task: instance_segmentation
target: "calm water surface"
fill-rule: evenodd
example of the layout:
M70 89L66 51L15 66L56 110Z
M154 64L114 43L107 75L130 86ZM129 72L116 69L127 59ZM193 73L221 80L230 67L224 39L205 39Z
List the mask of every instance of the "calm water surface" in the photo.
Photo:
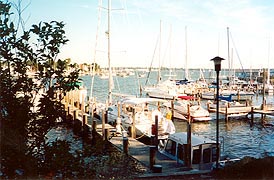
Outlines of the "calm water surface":
M264 127L261 124L261 115L255 115L254 124L251 128L248 119L240 118L236 118L230 119L228 123L225 123L224 117L220 115L219 131L220 141L222 141L222 154L230 154L238 157L251 156L257 158L267 156L274 156L274 126ZM147 81L148 85L156 83L157 72L152 72L149 79L145 78L137 78L138 75L126 77L114 77L115 88L112 90L115 92L130 94L138 96L140 95L139 88L144 86ZM216 120L215 122L216 113L211 113L213 121L206 123L192 123L191 129L193 133L208 137L214 139L216 138ZM96 97L97 101L101 102L105 102L107 98L108 86L108 79L101 79L97 76L94 77L93 97ZM186 132L186 122L180 121L175 121L176 131L179 132ZM91 76L83 76L82 79L83 79L88 90L88 94L90 97L90 92ZM198 78L200 74L200 70L194 70L189 72L193 80ZM254 96L253 101L253 105L260 105L262 102L262 96ZM274 125L274 116L266 116L266 122L270 124ZM184 72L176 70L177 79L184 79ZM274 103L274 97L266 95L267 103ZM162 78L164 81L167 76L164 75L169 73L167 71L162 73ZM211 72L205 72L205 77L208 78ZM201 101L205 105L206 101Z

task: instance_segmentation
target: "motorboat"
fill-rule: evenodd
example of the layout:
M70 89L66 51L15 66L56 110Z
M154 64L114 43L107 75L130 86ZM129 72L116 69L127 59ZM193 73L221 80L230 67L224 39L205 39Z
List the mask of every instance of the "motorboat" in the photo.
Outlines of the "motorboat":
M214 140L198 135L192 133L182 132L178 132L173 134L170 134L163 147L159 147L159 152L171 159L176 161L184 166L188 166L193 169L202 170L211 170L216 168L217 158L219 158L218 162L219 166L218 167L222 168L227 165L235 162L241 160L231 155L227 155L221 156L220 150L218 156L217 151L217 145L220 149L220 143L217 144ZM190 153L188 153L188 144L190 142ZM188 135L190 135L190 141L188 142Z
M191 150L189 154L187 153L188 141L188 133L186 132L179 132L169 135L169 136L163 148L159 150L162 154L173 160L175 160L179 163L185 165L183 166L187 166L187 157L190 155L190 162L192 168L195 169L204 170L208 170L212 169L213 166L219 156L217 156L217 150L216 141L202 137L197 135L191 134Z

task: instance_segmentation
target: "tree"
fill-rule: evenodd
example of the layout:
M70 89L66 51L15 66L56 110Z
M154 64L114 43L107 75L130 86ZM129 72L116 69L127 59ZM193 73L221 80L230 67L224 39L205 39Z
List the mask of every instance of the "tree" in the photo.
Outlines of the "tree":
M100 65L99 65L96 63L92 63L91 66L91 70L92 72L94 68L94 72L96 72L100 70Z
M30 175L34 170L39 171L39 167L43 167L44 159L44 152L47 146L45 142L45 136L56 124L57 120L64 116L64 109L61 101L66 93L75 87L67 84L77 84L79 71L75 68L68 74L66 71L66 62L57 58L61 46L65 45L68 41L65 36L64 23L55 21L49 22L42 22L37 25L33 25L31 29L20 32L13 22L13 16L16 16L11 11L11 4L0 1L0 97L0 109L1 145L0 149L1 161L0 171L4 173L9 177L14 177L16 170L20 169L24 170L26 175ZM36 77L30 77L27 73L30 64L36 64L40 70ZM36 103L37 98L39 100L38 107ZM36 107L37 111L33 111Z

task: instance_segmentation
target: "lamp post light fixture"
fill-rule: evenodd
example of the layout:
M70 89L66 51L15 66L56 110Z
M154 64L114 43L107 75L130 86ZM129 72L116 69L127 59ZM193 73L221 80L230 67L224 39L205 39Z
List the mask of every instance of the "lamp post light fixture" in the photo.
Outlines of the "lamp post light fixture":
M214 63L216 74L216 82L217 86L216 99L216 149L217 156L216 163L216 168L218 171L219 165L220 154L219 139L219 73L221 69L221 61L224 60L224 59L218 56L217 56L210 60L214 62Z

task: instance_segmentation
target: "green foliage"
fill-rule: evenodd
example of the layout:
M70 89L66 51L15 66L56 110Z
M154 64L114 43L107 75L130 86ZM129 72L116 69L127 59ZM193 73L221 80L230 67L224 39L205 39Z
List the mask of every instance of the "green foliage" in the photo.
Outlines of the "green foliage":
M55 126L57 121L64 116L64 110L61 102L66 92L74 88L74 86L67 86L68 83L75 84L78 80L78 70L73 67L71 73L67 72L67 62L56 58L60 52L60 48L68 42L65 35L64 27L64 23L55 21L49 22L42 22L37 25L33 25L31 29L20 32L13 22L15 14L11 13L11 4L0 1L0 122L1 132L0 136L1 140L1 167L0 171L10 178L15 177L15 170L24 169L24 173L29 175L44 166L45 139L45 136L51 128ZM35 77L30 76L27 74L33 64L40 70ZM35 103L36 99L39 99L38 107ZM33 112L34 107L39 109Z

